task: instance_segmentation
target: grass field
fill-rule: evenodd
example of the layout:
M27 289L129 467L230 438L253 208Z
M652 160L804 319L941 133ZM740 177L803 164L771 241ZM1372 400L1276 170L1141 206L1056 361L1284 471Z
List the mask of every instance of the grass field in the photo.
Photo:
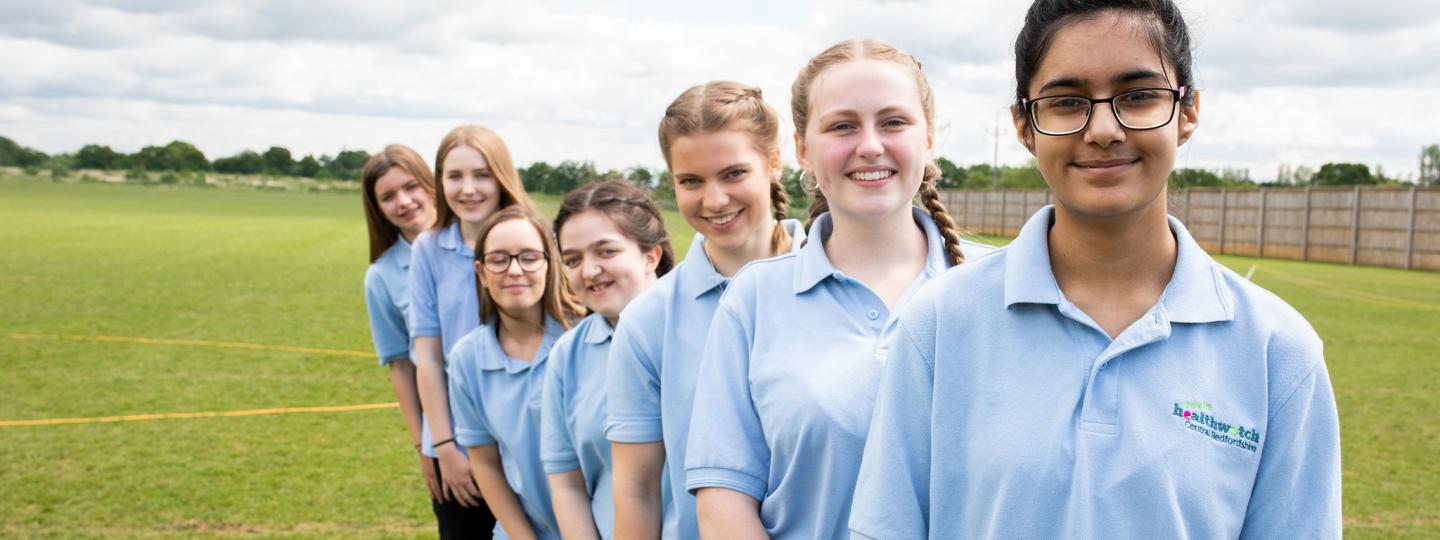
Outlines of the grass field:
M54 184L10 179L0 180L0 229L8 238L0 263L0 392L0 421L390 403L393 399L384 370L372 358L360 284L366 264L365 234L358 195L95 184ZM397 409L381 408L356 411L0 427L0 537L186 537L205 535L327 537L432 537L433 523ZM1440 537L1440 428L1426 420L1440 412L1440 274L1225 257L1220 260L1243 273L1255 264L1254 280L1281 295L1307 316L1324 339L1342 419L1347 536L1363 538ZM667 215L682 256L691 235L677 215ZM200 342L96 340L101 336ZM215 343L259 344L270 349L224 347Z

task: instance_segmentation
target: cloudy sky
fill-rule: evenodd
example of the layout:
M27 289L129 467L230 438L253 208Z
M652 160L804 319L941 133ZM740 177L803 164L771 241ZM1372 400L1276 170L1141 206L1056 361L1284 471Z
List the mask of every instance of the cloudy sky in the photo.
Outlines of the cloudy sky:
M962 164L989 162L998 118L1000 162L1017 165L1028 159L1003 114L1014 88L1011 45L1027 4L1016 0L864 1L777 2L740 0L698 6L661 0L582 2L519 0L436 2L254 0L245 2L0 0L0 134L50 153L74 151L86 143L106 144L124 152L177 139L193 142L211 158L284 145L298 156L354 148L373 151L390 142L406 143L429 157L447 129L466 122L490 126L507 140L518 162L590 160L602 167L663 166L653 134L664 107L686 86L726 78L758 85L787 119L790 81L808 57L843 38L880 36L920 58L936 92L938 154ZM1344 161L1381 165L1388 175L1415 177L1420 146L1440 142L1440 2L1430 0L1267 0L1181 0L1197 44L1197 79L1202 92L1201 130L1179 156L1178 167L1246 167L1257 180L1273 178L1278 166Z

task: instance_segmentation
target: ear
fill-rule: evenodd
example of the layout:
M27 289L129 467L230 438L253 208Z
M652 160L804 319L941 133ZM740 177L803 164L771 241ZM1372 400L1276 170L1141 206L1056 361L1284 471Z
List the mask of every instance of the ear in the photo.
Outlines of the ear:
M483 267L483 262L477 258L474 263L474 270L477 276L477 278L481 286L485 286L486 274Z
M796 158L802 169L802 172L810 170L810 166L808 160L808 152L802 135L798 130L793 134L796 151Z
M1012 122L1015 128L1017 140L1033 155L1035 154L1034 143L1034 132L1027 127L1024 109L1018 103L1010 105L1010 110L1012 117Z
M658 243L642 253L643 258L647 275L654 275L657 270L659 262L663 253L662 248Z
M1192 106L1181 106L1177 121L1179 130L1178 137L1177 146L1182 146L1189 140L1198 127L1199 120L1200 98L1200 93L1194 90Z

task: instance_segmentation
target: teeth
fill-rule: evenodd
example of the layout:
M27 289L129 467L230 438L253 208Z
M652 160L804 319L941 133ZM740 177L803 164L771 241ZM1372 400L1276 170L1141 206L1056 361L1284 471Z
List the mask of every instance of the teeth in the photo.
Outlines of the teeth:
M855 172L850 175L853 179L861 181L874 181L884 179L892 175L892 171L888 170L883 170L879 171Z
M732 221L738 216L738 212L716 217L706 218L713 224L719 226L727 224Z

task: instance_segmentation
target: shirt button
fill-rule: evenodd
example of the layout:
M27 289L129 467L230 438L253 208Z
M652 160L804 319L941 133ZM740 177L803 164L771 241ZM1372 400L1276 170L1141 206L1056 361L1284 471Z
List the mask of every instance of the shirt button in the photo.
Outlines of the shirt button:
M879 317L879 311L871 309L866 314L867 318L871 320L877 320Z

